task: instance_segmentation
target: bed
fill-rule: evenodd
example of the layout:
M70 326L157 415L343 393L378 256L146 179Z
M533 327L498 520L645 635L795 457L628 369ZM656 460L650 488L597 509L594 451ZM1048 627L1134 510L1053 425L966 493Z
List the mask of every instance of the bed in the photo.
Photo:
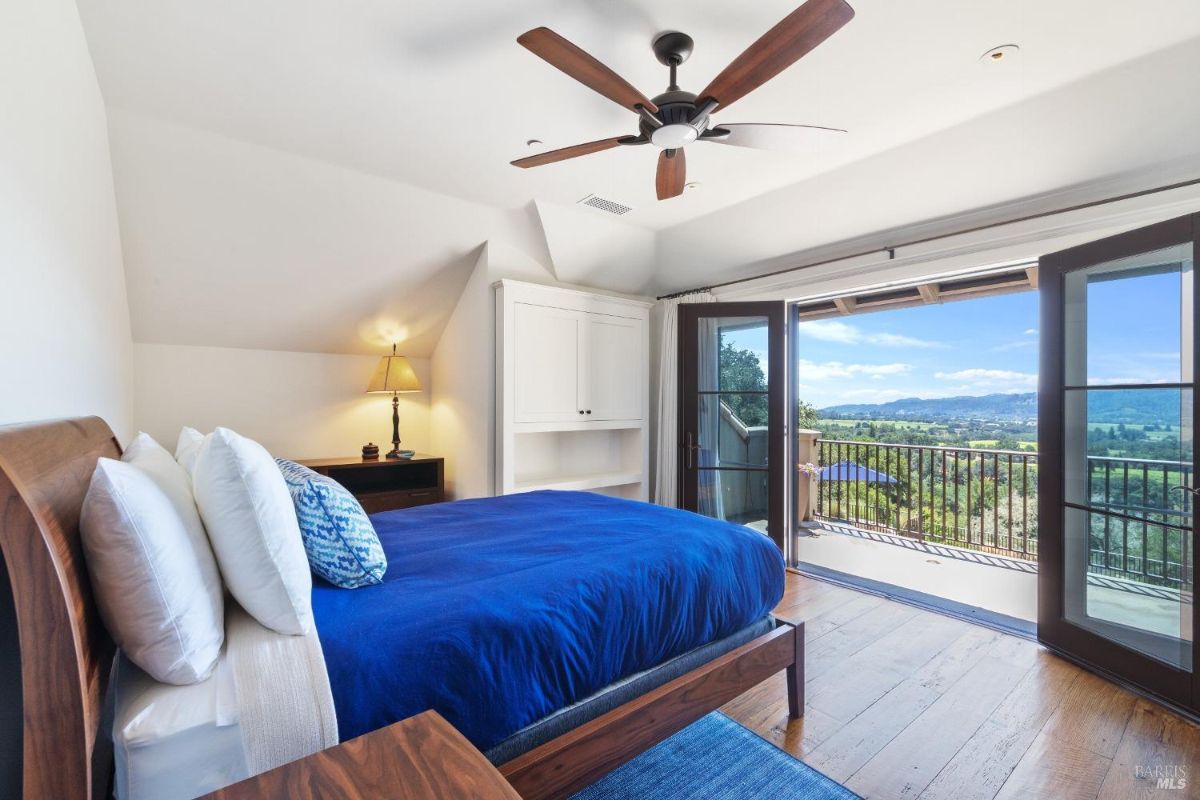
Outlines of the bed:
M538 493L482 501L463 501L375 516L390 561L387 581L380 586L350 591L315 585L314 612L343 740L433 706L464 731L526 798L566 796L777 672L786 670L790 716L803 712L803 627L775 622L768 614L782 592L782 562L770 542L758 534L671 510L591 495ZM113 763L100 730L102 700L115 652L94 608L78 541L78 511L97 457L119 455L119 447L103 420L91 418L0 428L0 540L12 587L20 642L24 707L24 797L104 798ZM662 536L682 526L693 532L686 536Z

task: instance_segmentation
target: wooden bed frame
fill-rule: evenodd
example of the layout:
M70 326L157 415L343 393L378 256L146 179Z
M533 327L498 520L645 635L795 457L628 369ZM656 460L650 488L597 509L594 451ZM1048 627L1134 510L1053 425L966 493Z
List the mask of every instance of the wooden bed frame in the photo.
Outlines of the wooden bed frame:
M10 579L19 639L23 706L22 795L25 800L51 798L106 799L113 765L109 739L100 732L103 703L116 648L98 616L81 550L79 524L82 502L98 457L120 458L121 449L107 423L95 417L0 427L0 548ZM799 718L803 712L803 624L780 623L779 627L501 766L500 770L526 800L567 796L781 670L786 670L790 717Z

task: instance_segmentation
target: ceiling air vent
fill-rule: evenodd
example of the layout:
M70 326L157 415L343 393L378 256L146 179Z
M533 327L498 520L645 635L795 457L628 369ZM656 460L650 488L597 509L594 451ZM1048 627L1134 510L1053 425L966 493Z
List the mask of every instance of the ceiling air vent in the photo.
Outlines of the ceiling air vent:
M593 194L589 194L578 203L587 206L615 215L624 215L633 209L631 207Z

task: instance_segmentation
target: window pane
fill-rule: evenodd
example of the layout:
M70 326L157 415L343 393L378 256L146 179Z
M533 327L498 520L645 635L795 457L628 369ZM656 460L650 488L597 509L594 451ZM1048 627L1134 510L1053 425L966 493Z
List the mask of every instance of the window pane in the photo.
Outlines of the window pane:
M1161 516L1136 522L1067 507L1065 521L1066 584L1064 597L1066 618L1072 623L1178 668L1192 670L1192 586L1190 529L1180 530L1156 522Z
M723 467L748 468L765 468L768 463L768 396L764 394L707 394L698 396L699 410L698 418L699 436L698 466L702 468Z
M1113 385L1190 382L1192 378L1192 249L1189 243L1072 272L1065 277L1065 372L1067 385Z
M1094 390L1078 389L1066 391L1064 425L1066 450L1065 501L1127 514L1148 512L1179 513L1187 500L1190 509L1190 495L1174 487L1191 485L1193 457L1192 390L1142 388Z
M766 391L768 383L768 348L767 344L768 322L766 317L719 317L699 320L698 391Z
M768 473L763 471L713 470L700 469L698 473L699 512L704 515L748 526L767 533L769 513Z

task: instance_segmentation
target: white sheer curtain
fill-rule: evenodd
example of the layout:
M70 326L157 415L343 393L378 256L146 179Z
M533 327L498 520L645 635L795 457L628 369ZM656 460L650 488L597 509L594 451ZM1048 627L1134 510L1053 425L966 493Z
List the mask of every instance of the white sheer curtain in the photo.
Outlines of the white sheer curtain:
M656 412L657 427L655 484L654 501L658 504L675 508L678 504L678 463L679 449L677 439L678 417L678 307L680 303L707 303L716 301L716 297L708 292L698 292L679 297L660 301L656 309L662 317L658 348L659 361L658 402Z
M720 467L721 407L721 395L702 395L698 411L696 450L697 463L699 467ZM701 318L698 325L697 366L697 388L710 390L719 388L720 342L720 318ZM704 470L698 474L697 513L718 519L725 519L722 486L722 472L715 470Z

